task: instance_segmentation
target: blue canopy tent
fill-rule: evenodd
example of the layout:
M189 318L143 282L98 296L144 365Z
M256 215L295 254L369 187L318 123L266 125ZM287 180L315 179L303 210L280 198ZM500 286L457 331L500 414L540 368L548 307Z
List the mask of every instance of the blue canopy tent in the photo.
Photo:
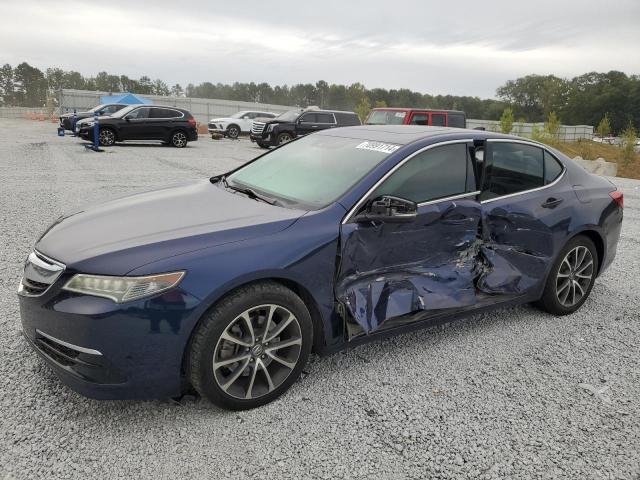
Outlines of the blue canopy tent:
M102 104L115 103L132 105L139 104L152 104L153 102L148 99L138 95L130 93L123 93L121 94L100 96L100 103Z

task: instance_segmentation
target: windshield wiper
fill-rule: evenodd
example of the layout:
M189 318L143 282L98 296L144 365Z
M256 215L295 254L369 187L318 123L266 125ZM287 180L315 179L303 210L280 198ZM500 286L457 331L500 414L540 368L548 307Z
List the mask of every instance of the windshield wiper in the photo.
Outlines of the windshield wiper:
M226 176L222 176L221 180L225 187L238 192L246 195L250 198L264 202L273 205L277 205L276 201L265 197L259 194L254 190L248 187L242 187L231 185L226 181Z

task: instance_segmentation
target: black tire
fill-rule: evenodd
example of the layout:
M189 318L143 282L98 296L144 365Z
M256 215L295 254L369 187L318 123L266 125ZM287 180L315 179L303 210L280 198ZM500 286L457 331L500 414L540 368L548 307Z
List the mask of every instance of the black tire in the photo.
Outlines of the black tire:
M262 142L256 141L258 142L256 142L259 147L263 149L268 149L270 148L269 145L266 144Z
M178 148L183 148L187 146L188 140L187 134L183 131L179 130L174 132L173 131L170 142L172 146Z
M304 303L294 292L275 282L263 281L239 288L224 298L207 312L196 329L189 346L187 371L191 384L199 394L221 408L233 410L251 409L271 402L283 393L295 382L306 363L313 343L313 329L311 317ZM239 339L234 327L248 324L242 322L243 315L249 318L250 336L244 331ZM221 364L228 363L229 358L239 358L230 366L214 366L214 362ZM278 345L292 340L300 343L279 349ZM273 359L273 354L291 364L287 367ZM288 334L286 328L295 328L295 335ZM230 345L237 348L224 357ZM269 331L260 329L260 319ZM253 396L255 386L260 386L258 390L259 395ZM271 307L276 311L266 320ZM246 340L248 344L238 345L240 339ZM283 324L286 330L276 333ZM233 342L227 341L231 335L235 338ZM287 317L284 312L291 314L295 318ZM258 343L261 348L255 352ZM286 358L281 355L284 350Z
M103 146L113 146L116 142L116 135L113 129L105 127L99 129L99 144Z
M226 134L228 138L234 139L238 138L241 132L241 131L240 127L234 124L232 124L227 127Z
M592 240L585 236L579 235L569 240L560 252L549 273L541 299L534 304L541 309L554 315L568 315L578 310L587 299L594 285L599 261L597 250ZM583 263L574 268L574 264L579 260L583 251L585 256ZM571 302L570 297L572 290L574 303ZM562 300L566 294L566 302ZM582 278L589 275L590 279ZM571 255L575 251L577 255Z
M291 133L287 132L281 132L277 137L277 141L278 145L281 145L290 141L293 140L294 136Z

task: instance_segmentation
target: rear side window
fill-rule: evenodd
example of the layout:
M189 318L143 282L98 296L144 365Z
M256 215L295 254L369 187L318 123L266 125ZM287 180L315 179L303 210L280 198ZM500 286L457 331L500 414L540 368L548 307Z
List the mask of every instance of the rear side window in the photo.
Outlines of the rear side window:
M409 124L414 125L424 125L424 126L428 125L428 114L426 113L417 113L413 114L409 123Z
M319 123L324 123L326 124L331 123L335 123L333 115L328 113L316 113L316 122Z
M147 107L141 107L143 108L138 108L132 111L128 114L126 116L127 118L134 119L144 119L149 118L151 109Z
M466 119L464 115L459 113L449 113L448 116L448 127L462 128L466 128Z
M300 122L303 123L316 123L316 114L314 113L304 113L300 118Z
M151 118L163 119L168 118L177 118L182 116L182 113L176 110L171 109L159 108L153 108L151 112Z
M545 151L544 154L544 176L545 184L552 183L561 173L563 168L560 164L552 155Z
M432 113L431 116L431 125L436 126L446 126L446 115L444 114L440 114Z
M407 199L420 203L465 193L476 189L472 166L468 154L467 144L461 143L432 148L419 154L397 170L381 185L376 190L373 196L390 195Z
M520 192L544 186L544 154L541 148L523 144L500 142L491 144L490 155L486 159L484 182L481 199L488 199Z

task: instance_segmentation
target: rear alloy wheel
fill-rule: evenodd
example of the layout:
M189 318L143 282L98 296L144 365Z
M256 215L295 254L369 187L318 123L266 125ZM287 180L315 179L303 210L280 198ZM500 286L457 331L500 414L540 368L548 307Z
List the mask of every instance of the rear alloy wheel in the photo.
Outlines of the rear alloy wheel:
M240 130L238 126L234 125L230 125L227 129L226 133L229 138L234 139L238 138L240 134Z
M298 377L310 354L313 331L309 312L300 298L284 286L269 281L241 288L217 305L203 320L192 340L189 356L189 376L194 387L200 394L222 408L237 410L253 408L272 401L284 392Z
M281 145L290 142L293 138L291 134L286 132L282 133L277 136L278 145Z
M106 128L102 128L99 132L99 141L100 145L105 146L111 146L115 143L116 139L115 134L112 129Z
M578 236L573 239L564 247L552 269L546 284L542 299L537 303L545 310L556 315L565 315L575 312L586 300L592 288L596 278L598 261L597 252L593 243L588 237Z
M186 146L187 144L187 137L185 133L181 131L178 131L173 134L171 139L171 143L174 147L178 148L182 148Z

